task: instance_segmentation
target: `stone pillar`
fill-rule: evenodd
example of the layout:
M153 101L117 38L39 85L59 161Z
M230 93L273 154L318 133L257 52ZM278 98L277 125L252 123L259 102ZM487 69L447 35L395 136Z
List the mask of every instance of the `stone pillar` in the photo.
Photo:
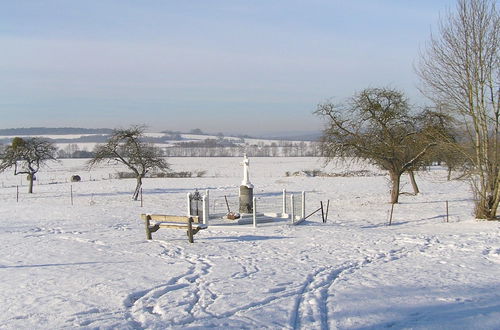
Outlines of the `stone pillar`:
M242 185L240 186L239 201L239 212L242 213L252 213L253 211L253 188L254 187L250 188L248 186Z

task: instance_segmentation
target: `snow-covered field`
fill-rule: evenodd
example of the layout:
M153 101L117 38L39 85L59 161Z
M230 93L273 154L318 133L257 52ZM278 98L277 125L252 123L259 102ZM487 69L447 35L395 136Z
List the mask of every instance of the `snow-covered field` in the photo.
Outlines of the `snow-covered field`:
M234 208L242 175L239 158L171 158L174 171L207 170L205 177L180 179L145 179L143 207L130 199L135 180L110 179L119 168L102 167L87 171L80 160L68 160L40 171L32 196L27 194L25 177L14 177L11 172L0 173L0 238L2 254L0 258L0 327L14 329L55 328L186 329L220 328L351 329L391 328L434 329L500 329L500 227L498 222L475 221L472 216L471 194L466 182L445 180L445 170L437 167L417 176L422 193L417 196L404 195L394 209L393 225L386 225L389 211L387 178L371 167L365 167L371 175L360 177L325 177L285 176L285 172L320 169L321 161L308 158L251 158L250 175L259 203L280 212L280 195L283 188L292 193L307 192L307 214L319 207L320 201L330 200L328 223L322 224L318 213L301 225L291 226L282 221L258 226L211 227L195 235L195 244L189 244L182 230L162 229L153 234L153 241L146 241L140 213L186 214L186 194L197 189L210 189L211 208L224 210L223 196L227 196ZM349 169L349 165L329 165L324 171L341 173ZM74 174L82 175L83 183L69 183L67 179ZM449 201L449 223L445 222L445 201ZM16 188L19 184L19 196L16 203ZM73 190L73 206L69 198ZM402 190L411 190L407 183Z

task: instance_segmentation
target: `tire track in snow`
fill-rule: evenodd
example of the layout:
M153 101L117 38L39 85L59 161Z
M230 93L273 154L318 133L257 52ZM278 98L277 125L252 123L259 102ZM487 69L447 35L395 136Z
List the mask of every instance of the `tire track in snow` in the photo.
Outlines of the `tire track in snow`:
M314 328L328 329L328 311L326 301L328 297L328 289L343 272L359 267L358 264L348 263L337 268L331 267L322 267L313 273L308 275L299 292L296 296L294 305L290 319L290 327L294 329L300 329L301 325L305 323Z
M372 259L380 259L390 257L394 260L393 254L401 252L401 250L392 250L388 253L379 253L374 257L366 257L362 260L358 262L347 262L339 267L321 267L312 274L309 275L307 280L301 285L292 287L292 288L273 292L274 294L258 301L252 301L243 305L212 316L215 319L221 320L230 318L235 315L261 309L273 303L295 297L294 311L289 322L290 328L300 328L303 319L307 318L304 314L309 314L308 323L309 326L315 319L318 324L316 328L320 328L324 329L328 328L328 310L327 306L328 292L330 287L342 274L352 272L373 261ZM314 291L316 296L312 295L316 303L317 309L311 309L303 314L302 309L305 301L304 297ZM245 274L248 268L240 264ZM235 273L232 277L237 279L240 273ZM202 321L204 318L198 318L197 321ZM249 272L246 275L255 273ZM253 265L254 261L249 263Z
M398 249L394 249L384 253L380 253L370 256L365 256L362 260L355 262L347 262L337 267L331 266L324 266L312 273L308 275L306 280L304 281L301 289L296 297L294 307L291 313L290 322L290 328L299 329L306 323L309 327L321 329L329 329L329 325L333 321L329 319L328 310L328 304L329 290L339 279L348 274L354 273L369 264L380 263L380 259L385 263L400 259L410 253L409 249L403 248ZM429 247L425 243L423 247Z

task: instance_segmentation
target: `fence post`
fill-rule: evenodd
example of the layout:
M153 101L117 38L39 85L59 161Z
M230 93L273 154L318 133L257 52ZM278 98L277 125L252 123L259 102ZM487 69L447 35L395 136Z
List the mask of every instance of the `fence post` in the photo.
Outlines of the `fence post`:
M17 184L16 189L16 202L19 202L19 187Z
M328 218L329 208L330 200L327 200L327 204L325 216L325 223L327 222Z
M293 225L295 218L294 201L294 194L292 194L294 193L290 194L290 202L291 206L290 204L291 210L291 222Z
M187 193L187 215L190 216L191 214L191 193Z
M285 215L287 213L286 208L286 189L283 189L282 204L282 214Z
M257 227L256 212L256 197L253 197L253 227L255 228Z
M323 223L326 223L325 218L324 212L323 201L320 201L320 205L322 220Z
M446 201L446 222L449 222L449 208L448 201Z
M70 185L70 193L71 205L73 205L73 192L72 185Z
M391 208L389 222L389 227L392 223L393 213L394 207L394 203L392 203Z
M205 215L205 210L207 215L206 219L208 220L209 219L209 215L210 199L209 190L207 188L205 194L206 210L204 209L204 213Z
M302 191L302 199L301 203L302 201L301 214L301 219L304 219L305 217L305 191Z
M208 224L208 196L206 195L202 197L203 216L203 224Z

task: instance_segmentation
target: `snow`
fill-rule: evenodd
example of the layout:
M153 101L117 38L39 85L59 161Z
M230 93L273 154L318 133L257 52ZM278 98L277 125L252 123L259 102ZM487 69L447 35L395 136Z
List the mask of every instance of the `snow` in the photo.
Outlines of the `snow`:
M334 164L322 169L320 160L312 158L251 158L250 173L259 205L281 212L281 189L296 194L306 190L307 214L319 207L319 202L330 200L328 222L323 224L318 213L296 227L283 222L225 227L211 226L195 235L195 244L189 244L185 232L173 229L160 229L150 242L146 240L140 213L186 214L186 194L197 189L210 191L211 210L224 212L226 195L235 209L242 170L240 158L171 158L174 171L208 170L203 178L144 179L144 207L130 199L136 180L109 179L110 175L123 168L102 166L89 171L84 166L84 160L67 160L49 165L40 172L32 195L27 194L26 178L12 175L11 171L0 174L0 242L3 253L0 259L0 327L9 329L56 328L186 329L217 328L354 329L391 328L432 329L500 329L500 223L473 220L471 194L467 181L446 181L446 170L437 166L416 176L422 193L417 196L401 195L401 204L395 205L392 225L388 226L388 178L371 166L364 166L372 175L360 177L327 177L285 176L285 172L319 169L331 173L360 169L359 165ZM69 176L80 174L84 182L69 183ZM449 201L449 222L445 222L447 201ZM21 185L19 199L16 203L16 185ZM403 191L411 189L405 177ZM73 206L69 197L73 190Z

